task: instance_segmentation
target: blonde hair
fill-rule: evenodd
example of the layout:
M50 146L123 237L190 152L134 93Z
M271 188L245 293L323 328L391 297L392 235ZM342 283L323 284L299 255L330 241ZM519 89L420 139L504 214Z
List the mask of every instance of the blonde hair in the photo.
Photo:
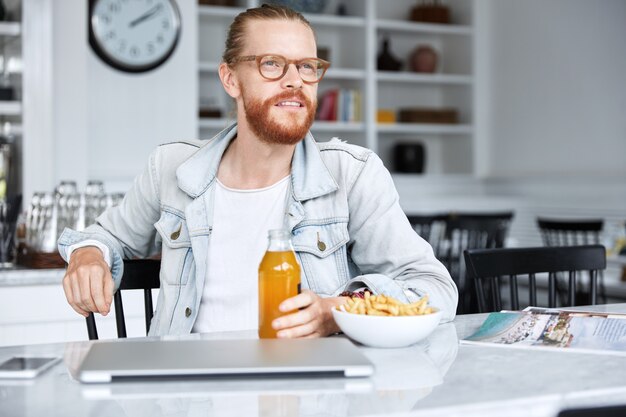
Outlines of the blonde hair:
M255 8L248 9L236 16L233 22L230 26L225 44L225 49L222 57L222 61L230 65L236 57L240 56L244 47L246 23L253 20L288 20L302 23L310 29L315 37L315 32L309 22L302 14L291 9L283 6L272 4L263 4L262 6Z

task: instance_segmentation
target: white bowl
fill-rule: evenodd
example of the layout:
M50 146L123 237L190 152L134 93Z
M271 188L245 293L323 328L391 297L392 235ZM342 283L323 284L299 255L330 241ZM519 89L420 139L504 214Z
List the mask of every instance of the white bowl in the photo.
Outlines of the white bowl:
M338 310L333 307L332 312L335 321L341 330L349 337L355 341L371 347L390 348L405 347L421 341L430 335L441 321L442 312L436 308L434 313L411 316L373 316L350 313Z

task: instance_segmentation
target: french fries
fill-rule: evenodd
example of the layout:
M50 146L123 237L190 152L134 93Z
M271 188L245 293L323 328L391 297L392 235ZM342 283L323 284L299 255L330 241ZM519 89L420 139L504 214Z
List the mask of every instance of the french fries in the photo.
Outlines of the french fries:
M357 314L377 316L409 316L430 314L436 311L433 307L428 306L428 295L413 303L403 303L392 297L383 295L373 295L366 291L363 299L356 297L349 298L346 303L335 308L341 311Z

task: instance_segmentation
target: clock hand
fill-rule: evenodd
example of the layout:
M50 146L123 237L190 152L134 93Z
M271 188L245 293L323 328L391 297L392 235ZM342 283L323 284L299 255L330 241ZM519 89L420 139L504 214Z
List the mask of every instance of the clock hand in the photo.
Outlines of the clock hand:
M144 21L149 19L156 15L161 9L162 8L162 4L158 4L149 10L144 13L144 14L133 20L129 23L129 27L133 28L135 26L143 22Z

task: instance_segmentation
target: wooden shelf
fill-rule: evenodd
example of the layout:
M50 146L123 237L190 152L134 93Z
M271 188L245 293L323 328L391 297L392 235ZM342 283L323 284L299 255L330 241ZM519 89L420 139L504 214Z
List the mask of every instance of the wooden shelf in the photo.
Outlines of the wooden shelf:
M466 85L471 85L473 82L473 78L471 75L451 74L443 74L439 73L431 74L426 74L403 72L379 71L377 74L377 81L381 82L396 83L416 83L433 84Z
M0 36L20 36L21 34L21 24L18 22L0 22Z
M376 21L376 29L394 32L422 33L442 35L455 35L468 36L473 34L473 27L464 25L418 23L406 21L380 19Z
M357 132L364 131L365 127L363 123L359 122L337 122L315 121L311 129L313 131L326 132L330 131L343 132ZM221 118L199 118L199 129L219 129L219 131L235 121L231 119Z
M329 26L352 27L365 27L365 18L358 16L342 16L327 14L304 13L304 17L314 26ZM230 7L203 5L198 5L198 11L200 18L233 18L245 10L245 8L237 7Z
M356 16L341 16L325 14L309 14L304 14L305 18L314 26L327 26L348 27L357 28L365 26L365 18Z
M0 101L0 115L9 116L14 116L22 114L22 103L18 101Z
M200 129L216 129L220 130L225 128L229 125L235 121L231 119L221 118L199 118L198 125Z
M340 68L333 68L329 68L322 81L322 82L326 79L333 79L356 80L364 80L366 75L365 70L358 69Z
M245 8L233 7L214 6L202 5L198 5L198 13L199 17L204 18L219 18L226 17L233 18L240 13L245 11Z
M463 124L432 124L410 123L396 123L394 124L378 124L377 129L379 133L404 134L430 134L453 135L458 135L473 134L473 128L471 125Z
M315 121L311 129L314 133L316 131L325 132L333 131L340 132L357 132L364 131L365 127L362 122L335 122L319 121Z

